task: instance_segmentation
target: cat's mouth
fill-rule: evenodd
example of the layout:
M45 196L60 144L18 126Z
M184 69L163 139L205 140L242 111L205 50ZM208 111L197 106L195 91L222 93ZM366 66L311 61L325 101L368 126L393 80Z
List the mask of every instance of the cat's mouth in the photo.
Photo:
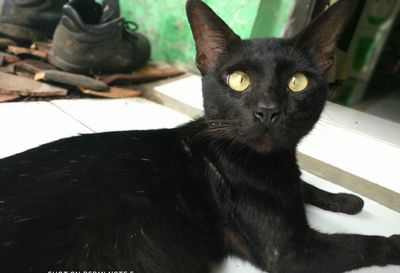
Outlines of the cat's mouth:
M260 153L267 153L271 152L275 150L284 149L290 148L292 146L290 141L291 137L286 129L287 126L281 123L270 126L263 124L258 123L244 130L247 137L244 138L244 144L246 144L254 150Z
M266 153L289 146L287 138L283 132L279 133L279 128L268 126L251 126L251 127L235 123L235 122L219 120L205 120L206 128L197 133L195 137L196 139L213 138L221 138L226 139L232 143L236 143L241 146L247 146L260 153Z
M257 137L253 140L249 142L249 146L258 152L263 153L267 153L271 152L276 149L276 147L275 143L268 133L265 134L265 135Z
M263 132L256 135L248 139L246 144L256 151L260 153L268 153L288 146L286 139L287 138L283 136L277 137L275 135L271 130L265 129Z

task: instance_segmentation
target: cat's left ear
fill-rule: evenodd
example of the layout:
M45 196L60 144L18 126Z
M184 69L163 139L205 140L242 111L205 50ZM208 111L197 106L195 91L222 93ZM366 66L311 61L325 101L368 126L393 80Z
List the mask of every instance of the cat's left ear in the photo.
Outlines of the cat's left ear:
M325 73L330 69L334 62L334 53L336 46L336 44L353 13L355 4L354 3L358 1L350 0L339 0L326 11L320 15L314 20L296 37L296 44L303 47L311 49L313 54L315 57L317 62Z
M203 75L207 73L211 67L213 67L220 56L231 42L240 41L240 37L236 35L222 19L217 15L205 4L199 0L189 0L186 7L188 18L192 31L196 46L197 55L196 56L196 63L198 68Z

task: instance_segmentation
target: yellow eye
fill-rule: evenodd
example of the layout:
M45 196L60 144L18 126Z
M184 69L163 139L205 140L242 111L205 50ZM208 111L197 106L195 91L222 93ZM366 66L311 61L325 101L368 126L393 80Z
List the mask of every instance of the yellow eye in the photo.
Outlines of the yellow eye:
M288 84L288 87L291 91L296 92L300 92L305 90L309 85L309 81L307 77L302 73L295 73L290 80Z
M238 92L242 92L246 90L250 85L250 79L249 75L244 72L240 71L235 71L227 77L227 85L233 90Z

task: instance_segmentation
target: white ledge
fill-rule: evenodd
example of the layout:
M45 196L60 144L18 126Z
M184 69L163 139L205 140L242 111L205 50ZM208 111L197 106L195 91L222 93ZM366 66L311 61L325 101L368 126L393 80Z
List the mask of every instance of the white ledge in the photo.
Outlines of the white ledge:
M371 182L400 194L400 173L397 168L400 161L400 125L393 122L328 102L320 120L316 125L314 129L299 145L299 152ZM192 115L192 119L203 112L201 86L201 77L197 75L191 75L184 78L156 86L154 90L155 95L172 98L174 102L173 108L184 108L197 109L197 113Z

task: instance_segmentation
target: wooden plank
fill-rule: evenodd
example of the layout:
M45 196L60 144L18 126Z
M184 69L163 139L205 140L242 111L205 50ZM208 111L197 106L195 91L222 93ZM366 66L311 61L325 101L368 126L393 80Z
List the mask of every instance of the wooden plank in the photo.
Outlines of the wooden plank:
M35 74L44 70L54 70L55 68L54 66L46 62L40 61L41 60L29 59L24 59L26 60L22 60L15 63L15 65L17 69L32 73L33 74Z
M110 87L109 91L102 92L91 90L85 89L81 89L81 92L85 94L101 97L110 98L126 98L137 97L142 95L142 92L138 90L128 89L117 87Z
M16 46L8 46L6 51L15 55L30 55L43 59L47 59L49 53L41 51L29 48L20 47Z
M0 72L8 73L11 74L15 74L15 64L9 64L9 65L2 67L0 67Z
M14 41L8 38L0 38L0 49L2 49L6 48L11 45L14 45L15 47L16 43Z
M50 52L52 45L51 43L41 42L37 41L32 44L30 48L34 50L43 51L41 52L46 52L48 54Z
M0 90L0 94L7 95L35 96L41 97L46 96L67 96L67 89L62 88L39 82L29 79L1 72L0 73L0 83L1 81Z
M145 68L128 73L122 73L98 76L97 78L107 84L110 84L116 81L128 81L134 83L139 83L158 80L160 79L178 76L184 74L184 72L166 63L162 62L150 62Z
M0 94L0 103L5 102L13 101L21 97L18 95L4 95Z
M2 56L4 61L4 62L9 63L14 63L20 61L20 58L17 56L9 54L2 52L0 52L0 56Z
M41 80L47 82L54 82L66 84L78 87L78 88L95 90L98 91L106 91L109 89L108 85L100 81L87 76L55 70L45 70L47 71L42 71L36 74L34 78L36 80Z
M16 70L15 75L17 76L26 78L31 79L33 80L34 78L34 74L31 73L23 70Z

